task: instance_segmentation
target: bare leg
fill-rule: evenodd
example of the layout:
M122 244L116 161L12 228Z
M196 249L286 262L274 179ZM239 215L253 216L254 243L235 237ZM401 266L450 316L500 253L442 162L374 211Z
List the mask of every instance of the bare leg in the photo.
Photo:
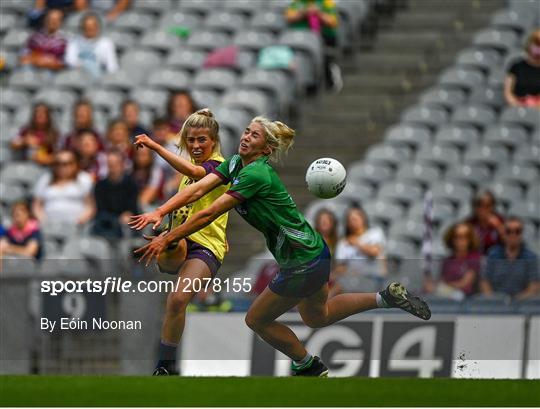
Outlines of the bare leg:
M186 282L180 282L177 286L177 290L170 293L168 297L161 334L161 339L167 343L178 344L182 336L185 324L185 314L187 306L196 293L193 290ZM205 278L211 278L211 273L209 267L202 260L196 259L191 259L184 262L179 273L178 281L187 278L192 285L194 280L201 280Z
M272 346L294 360L301 360L306 356L307 352L305 348L291 329L284 325L275 321L280 316L299 303L300 298L292 298L279 296L273 292L267 287L256 299L251 306L246 316L246 324L263 339Z
M360 312L372 309L377 308L376 299L376 293L354 293L340 294L328 300L328 284L326 284L318 291L309 297L302 299L298 305L298 308L303 320L306 325L315 328L327 326L333 323Z

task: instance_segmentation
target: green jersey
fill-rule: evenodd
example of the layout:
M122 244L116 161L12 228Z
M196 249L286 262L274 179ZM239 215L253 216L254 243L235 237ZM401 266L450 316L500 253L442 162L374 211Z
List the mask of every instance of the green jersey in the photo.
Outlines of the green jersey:
M319 256L324 247L324 242L320 234L313 229L298 210L294 202L276 172L268 163L268 156L263 156L244 167L241 160L240 156L237 154L218 165L214 172L223 179L223 183L231 183L230 189L226 193L242 201L235 209L248 223L264 234L268 248L282 268L294 267L310 261Z

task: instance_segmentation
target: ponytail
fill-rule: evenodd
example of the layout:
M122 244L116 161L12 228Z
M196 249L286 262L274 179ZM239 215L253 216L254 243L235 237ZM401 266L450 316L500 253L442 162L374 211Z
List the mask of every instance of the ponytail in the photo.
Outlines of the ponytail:
M271 121L265 117L260 116L253 118L252 122L256 122L262 126L265 132L265 136L267 144L272 150L270 158L275 161L279 161L282 154L286 154L294 142L295 130L291 128L284 123L279 121Z

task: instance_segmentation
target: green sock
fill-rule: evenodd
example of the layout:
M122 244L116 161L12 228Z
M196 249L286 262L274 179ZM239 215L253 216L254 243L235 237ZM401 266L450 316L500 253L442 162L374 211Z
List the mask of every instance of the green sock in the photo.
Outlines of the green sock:
M298 361L292 361L292 369L296 371L304 369L308 367L312 364L313 360L313 356L312 355L308 353L302 360Z

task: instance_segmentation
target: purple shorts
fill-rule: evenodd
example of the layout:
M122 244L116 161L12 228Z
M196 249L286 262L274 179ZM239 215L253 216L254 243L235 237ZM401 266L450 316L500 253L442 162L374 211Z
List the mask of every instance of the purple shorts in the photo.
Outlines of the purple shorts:
M213 279L215 277L221 265L221 263L214 254L213 252L206 247L200 244L190 240L186 238L187 250L186 260L193 259L198 259L202 261L209 267ZM177 275L179 270L172 271L166 270L158 265L160 272L173 275Z
M204 246L188 239L186 239L187 245L187 253L186 260L193 259L199 259L206 263L210 270L213 279L221 266L221 262L217 258L211 250Z

